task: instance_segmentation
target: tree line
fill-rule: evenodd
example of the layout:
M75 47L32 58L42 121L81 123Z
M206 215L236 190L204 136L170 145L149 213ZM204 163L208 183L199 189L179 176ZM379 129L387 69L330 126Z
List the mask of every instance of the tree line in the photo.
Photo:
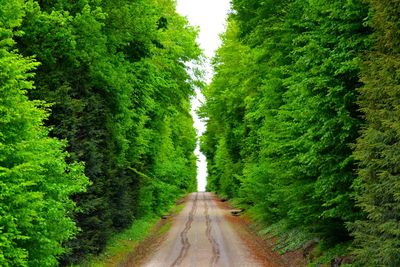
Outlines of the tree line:
M197 30L175 11L175 2L171 0L108 1L96 0L0 0L0 240L0 266L47 266L66 265L79 262L89 255L101 252L111 235L129 226L135 219L150 215L160 215L181 195L195 190L196 160L194 153L196 136L190 112L190 100L196 80L187 73L186 62L199 59L201 53L195 42Z
M395 0L338 0L334 1L274 0L233 0L226 32L222 37L223 44L213 60L215 75L210 85L203 89L207 101L199 113L207 120L207 130L202 139L202 148L208 159L208 189L233 200L247 210L249 214L263 225L262 232L280 237L277 246L284 251L312 244L314 263L334 261L338 256L349 255L355 266L400 266L400 198L399 157L400 133L399 129L400 55L400 7Z

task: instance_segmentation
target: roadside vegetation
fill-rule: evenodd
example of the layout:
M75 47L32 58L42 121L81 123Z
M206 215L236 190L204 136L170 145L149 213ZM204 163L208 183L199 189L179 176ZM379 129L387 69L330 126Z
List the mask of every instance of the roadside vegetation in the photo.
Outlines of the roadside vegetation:
M153 223L171 207L179 197L196 190L196 159L194 153L196 136L190 111L190 98L201 81L188 74L189 62L201 60L201 52L195 41L198 32L176 13L174 0L102 0L0 0L0 266L68 266L89 263L98 255L112 255L117 259L143 238ZM208 189L237 203L262 226L261 233L278 237L277 248L281 251L303 248L312 265L322 264L364 266L400 266L400 60L400 6L397 0L234 0L222 46L213 61L215 75L211 84L203 89L207 102L199 112L207 121L207 129L201 143L208 160Z
M103 252L99 255L89 258L82 263L75 266L88 267L98 267L117 266L131 253L135 253L135 247L146 238L151 230L159 219L159 217L152 216L154 217L146 217L135 220L133 224L128 228L110 238Z
M86 259L101 253L116 235L133 224L133 231L141 237L155 217L162 215L179 197L196 189L196 159L194 153L196 136L190 112L190 98L194 93L194 79L188 75L185 63L200 58L200 50L195 42L197 30L189 26L186 20L177 14L172 0L107 1L91 0L70 1L0 0L0 266L62 266L81 263Z
M122 264L129 264L133 261L136 267L138 262L146 259L146 253L159 242L172 226L172 221L173 217L181 212L185 205L182 201L178 201L175 205L170 208L168 212L165 212L161 219L159 216L147 216L136 220L126 229L114 235L109 239L105 248L101 254L88 257L81 263L77 265L73 265L70 267L107 267L118 266Z
M262 233L279 237L277 247L283 251L304 247L310 260L317 266L321 263L340 264L351 263L355 266L400 266L400 183L398 166L400 137L399 127L400 49L400 12L398 1L388 0L317 1L291 0L233 0L231 13L221 47L214 58L215 75L211 84L203 90L207 101L200 113L207 121L207 130L202 140L202 148L208 159L208 189L239 204L255 219L263 225Z

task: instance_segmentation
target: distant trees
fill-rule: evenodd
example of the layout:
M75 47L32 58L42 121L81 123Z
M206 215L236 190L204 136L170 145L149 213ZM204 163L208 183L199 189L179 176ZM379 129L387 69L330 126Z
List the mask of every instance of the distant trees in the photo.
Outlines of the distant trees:
M281 236L281 246L288 248L298 246L311 239L318 240L322 249L331 249L331 254L345 254L352 234L356 237L358 263L370 266L396 266L399 253L397 230L399 211L396 207L399 193L395 164L399 159L396 155L396 90L398 84L395 59L398 54L398 12L393 1L372 1L370 6L363 1L251 1L233 0L234 13L230 17L222 45L214 60L215 75L211 85L204 90L207 101L201 112L204 118L208 118L207 131L202 140L202 150L208 155L209 189L236 200L249 208L249 212L269 226L267 231ZM358 163L354 158L360 161L358 176L356 170ZM375 257L366 257L372 250Z
M169 0L114 1L32 1L0 1L1 53L0 65L2 77L0 107L3 113L0 118L0 173L1 179L0 212L0 266L54 266L62 255L61 264L78 262L89 254L100 252L112 234L130 225L135 218L152 214L161 214L182 194L195 190L196 160L194 153L196 137L190 112L189 98L193 93L193 80L186 71L185 62L198 59L200 51L195 42L197 31L187 25L187 21L175 12L174 2Z

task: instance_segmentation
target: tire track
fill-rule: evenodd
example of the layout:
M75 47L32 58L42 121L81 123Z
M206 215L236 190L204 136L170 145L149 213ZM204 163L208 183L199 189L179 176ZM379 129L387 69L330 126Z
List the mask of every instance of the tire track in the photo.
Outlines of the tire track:
M173 263L169 266L172 267L177 266L181 264L183 260L186 256L188 252L191 245L187 236L187 234L190 229L194 219L194 215L197 211L198 193L196 193L195 199L194 199L192 208L189 214L187 222L186 222L184 230L180 233L181 242L182 246L180 253Z
M207 226L206 230L206 234L207 238L211 244L212 246L212 256L209 265L212 266L216 266L217 263L220 257L220 250L218 242L214 239L211 232L212 232L212 228L211 221L208 211L208 207L207 200L205 196L205 194L203 194L204 206L205 206L204 213L206 220L206 226Z

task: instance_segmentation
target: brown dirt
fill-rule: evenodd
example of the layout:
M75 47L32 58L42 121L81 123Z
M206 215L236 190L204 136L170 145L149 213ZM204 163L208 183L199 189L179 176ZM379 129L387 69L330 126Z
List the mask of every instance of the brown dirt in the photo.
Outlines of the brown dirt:
M220 208L227 211L225 217L227 221L229 221L240 237L252 251L257 259L266 267L301 267L307 265L307 261L303 256L303 252L299 250L288 252L282 255L275 251L274 250L275 240L270 238L263 237L257 234L251 221L247 216L243 215L237 216L233 216L230 212L233 208L229 202L221 200L217 195L213 195L214 200Z
M307 265L301 250L292 252L281 255L273 250L275 243L273 239L264 238L258 235L250 219L244 215L234 216L229 212L233 209L228 201L223 201L212 193L211 198L218 208L222 210L222 215L230 226L250 251L252 255L259 264L257 265L268 267L302 267ZM121 267L142 266L153 256L155 251L159 250L165 243L168 233L164 230L177 223L176 218L179 214L174 213L170 216L166 216L165 219L160 220L152 230L149 236L135 248L133 252L122 263L117 266ZM204 205L206 226L207 224L208 207ZM209 266L217 266L211 262ZM208 233L206 230L206 235L209 239ZM186 266L184 263L182 266Z
M165 238L168 231L165 231L166 228L169 228L178 213L173 210L169 215L165 216L161 219L159 221L151 230L147 238L137 245L132 252L128 255L126 259L117 266L119 267L136 267L141 266L146 259L150 255L158 248ZM187 202L187 196L177 201L177 205Z
M225 218L226 211L221 209L217 206L210 193L199 192L191 194L187 204L180 214L176 217L167 236L160 246L143 266L154 267L176 266L185 267L203 267L207 266L214 267L252 267L265 266L255 258L252 252L241 239L236 231Z

